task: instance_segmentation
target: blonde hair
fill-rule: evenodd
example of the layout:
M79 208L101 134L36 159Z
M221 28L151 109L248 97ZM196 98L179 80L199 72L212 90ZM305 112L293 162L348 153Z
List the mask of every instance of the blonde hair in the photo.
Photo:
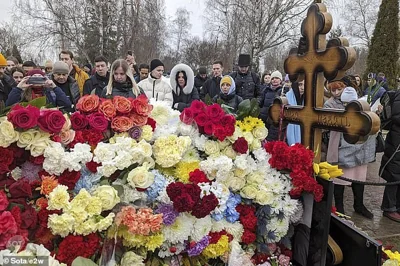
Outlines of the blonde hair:
M131 70L129 66L127 61L123 59L118 59L113 62L110 72L111 70L109 81L107 86L107 90L106 95L111 95L112 93L113 86L114 76L115 71L120 67L122 68L127 77L131 80L132 84L132 90L133 94L137 97L140 93L140 91L136 83Z

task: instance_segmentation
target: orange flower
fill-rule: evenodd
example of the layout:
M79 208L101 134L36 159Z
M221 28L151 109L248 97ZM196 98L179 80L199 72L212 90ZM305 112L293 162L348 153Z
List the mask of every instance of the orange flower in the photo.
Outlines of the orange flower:
M116 109L112 101L113 100L107 99L101 103L99 107L99 111L109 120L112 120L116 115Z
M37 198L36 205L36 206L40 208L40 209L44 209L47 208L48 204L48 200L46 198L42 197L38 199Z
M142 126L146 125L148 117L146 116L142 116L138 114L134 114L136 113L130 115L130 119L133 121L133 125L136 126Z
M140 95L135 99L132 102L134 110L136 113L142 116L149 116L149 115L153 109L153 106L149 104L148 103L148 98L143 94L141 95Z
M128 114L132 109L132 104L130 100L124 97L120 96L116 96L113 98L113 102L117 111L122 114Z
M88 112L92 112L96 111L99 106L99 101L100 103L99 97L96 95L86 95L79 99L79 100L76 106L76 108L80 111L90 113Z
M132 119L124 116L114 117L111 123L111 128L116 131L119 132L125 132L132 128L134 124L133 123Z
M55 179L55 176L42 176L42 182L41 189L40 193L44 195L49 195L58 184L58 180Z

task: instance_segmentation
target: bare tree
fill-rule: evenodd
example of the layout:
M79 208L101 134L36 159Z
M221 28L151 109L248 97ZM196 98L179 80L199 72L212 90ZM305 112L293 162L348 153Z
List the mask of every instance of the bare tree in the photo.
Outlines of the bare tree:
M190 22L190 15L189 11L185 8L178 8L175 13L175 17L172 21L170 27L170 35L174 43L175 47L174 46L176 60L179 61L181 57L181 52L182 46L186 41L190 39L190 30L192 26Z

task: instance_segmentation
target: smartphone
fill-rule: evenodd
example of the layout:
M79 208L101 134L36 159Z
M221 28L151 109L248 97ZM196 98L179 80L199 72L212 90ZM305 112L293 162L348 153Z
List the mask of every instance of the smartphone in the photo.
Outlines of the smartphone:
M36 76L34 77L30 77L27 82L27 84L38 85L44 85L47 79L44 77L40 77Z

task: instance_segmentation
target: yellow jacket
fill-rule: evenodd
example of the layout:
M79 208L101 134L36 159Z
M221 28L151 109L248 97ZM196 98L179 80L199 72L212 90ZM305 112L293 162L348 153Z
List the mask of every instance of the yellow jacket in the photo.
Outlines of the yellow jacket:
M73 68L74 68L76 73L75 74L74 78L76 81L78 85L80 92L81 97L83 94L83 90L84 84L87 79L89 79L89 75L83 70L78 67L77 65L73 64Z

